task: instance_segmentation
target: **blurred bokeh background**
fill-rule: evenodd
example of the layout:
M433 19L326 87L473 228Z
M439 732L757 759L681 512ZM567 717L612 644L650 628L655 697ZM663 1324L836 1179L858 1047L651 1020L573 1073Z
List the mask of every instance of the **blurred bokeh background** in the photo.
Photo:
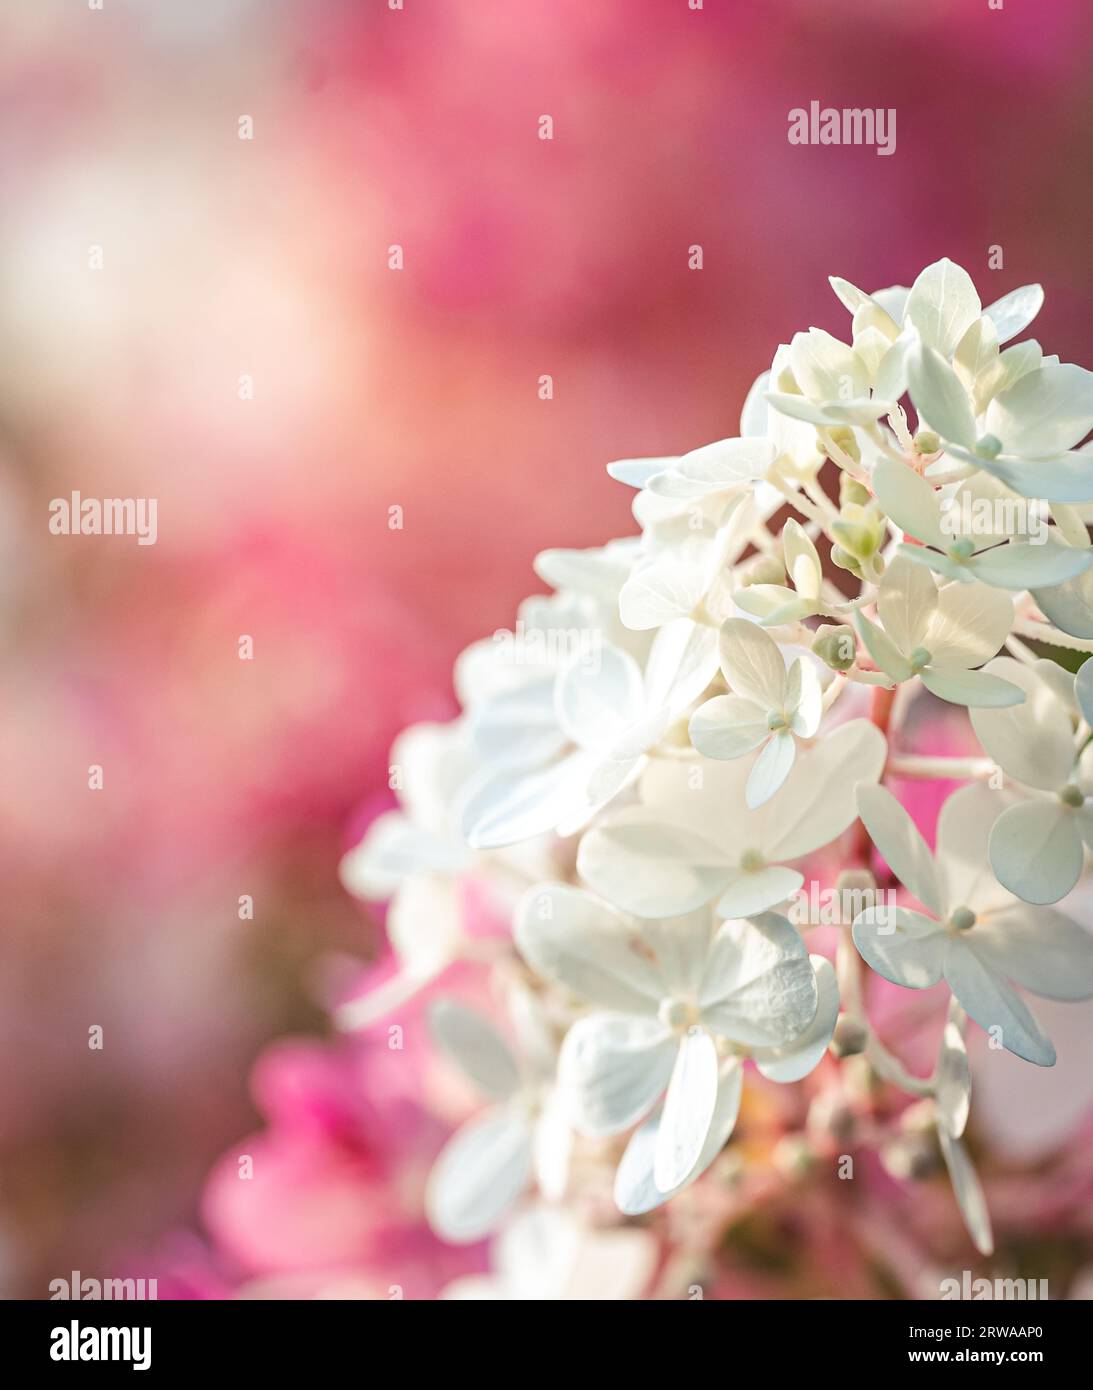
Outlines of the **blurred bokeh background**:
M252 1277L341 1261L345 1248L298 1253L333 1225L355 1259L376 1234L390 1162L406 1185L446 1132L406 1122L412 1156L339 1149L320 1181L294 1150L279 1154L300 1227L263 1241L270 1213L224 1211L213 1168L230 1143L312 1097L325 1133L370 1133L353 1055L322 1043L324 989L375 953L379 924L337 884L337 858L385 792L388 744L401 725L451 712L450 662L466 642L511 621L541 547L592 544L630 530L629 494L602 471L609 458L680 451L734 432L745 391L780 341L810 323L841 332L846 319L825 281L834 272L868 288L903 282L944 254L968 267L988 300L1034 278L1048 291L1037 335L1065 360L1089 360L1093 13L1083 1L978 0L595 0L153 0L7 0L0 13L0 703L0 858L4 888L0 958L0 1292L34 1298L72 1268L100 1276L122 1261L215 1291L203 1229ZM787 112L811 101L897 109L897 153L788 145ZM48 534L49 500L71 494L158 499L158 540ZM1090 1099L1062 1076L1072 1135ZM768 1270L756 1289L787 1291Z

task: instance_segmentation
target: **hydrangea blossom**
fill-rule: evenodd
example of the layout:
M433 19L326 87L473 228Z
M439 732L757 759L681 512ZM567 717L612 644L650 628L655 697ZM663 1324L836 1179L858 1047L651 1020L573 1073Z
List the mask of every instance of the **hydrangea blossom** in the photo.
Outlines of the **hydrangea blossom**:
M1023 1001L1024 990L1058 1001L1093 998L1093 936L1055 904L1079 881L1091 835L1093 665L1072 674L1028 645L1071 659L1093 650L1093 561L1084 506L1093 500L1093 456L1080 446L1093 423L1093 375L1019 341L1044 299L1039 286L1021 286L984 307L968 273L943 259L903 286L867 293L836 276L831 287L851 318L846 338L812 326L778 347L745 400L737 435L669 457L618 460L607 471L632 491L637 534L592 549L543 551L535 571L554 591L525 602L513 631L473 645L456 663L461 715L448 731L424 727L403 737L393 762L409 766L399 809L378 819L342 865L345 886L365 898L395 895L387 926L403 965L399 983L340 1013L344 1028L376 1021L459 957L523 1020L515 1053L488 1021L448 999L431 1014L436 1044L491 1103L453 1137L430 1178L428 1207L436 1229L455 1242L494 1234L494 1274L449 1291L449 1297L570 1297L582 1281L578 1249L595 1269L630 1218L695 1203L733 1153L754 1164L756 1137L736 1147L753 1086L811 1087L812 1113L831 1116L849 1095L883 1148L886 1111L873 1103L879 1086L901 1089L921 1105L972 1240L982 1253L993 1247L987 1196L965 1148L973 1073L964 1034L973 1023L994 1047L1048 1067L1056 1052ZM864 968L915 992L946 981L948 1012L934 1017L935 1067L926 1077L909 1070L872 1027ZM969 714L983 756L954 757L908 746L907 721L937 698ZM941 810L934 853L891 789L913 780L963 783ZM470 882L487 885L508 929L488 942L467 940L454 890ZM826 1155L810 1122L767 1155L775 1181L794 1154ZM838 908L822 923L796 909L832 888ZM651 1268L641 1257L641 1277L603 1286L637 1297ZM642 1237L678 1241L680 1227L649 1225ZM808 932L832 926L830 935L814 950ZM604 1224L602 1202L611 1194L618 1216Z

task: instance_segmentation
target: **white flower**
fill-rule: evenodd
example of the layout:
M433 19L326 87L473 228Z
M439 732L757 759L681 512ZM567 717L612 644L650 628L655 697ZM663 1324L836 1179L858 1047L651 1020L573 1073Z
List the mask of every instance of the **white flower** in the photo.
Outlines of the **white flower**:
M607 1012L593 1013L575 1023L565 1038L559 1060L559 1085L571 1098L575 1127L592 1136L620 1133L640 1121L664 1094L656 1136L653 1168L655 1187L666 1196L688 1181L703 1155L724 1085L717 1039L742 1048L782 1049L800 1037L816 1019L819 997L815 974L802 940L785 919L774 914L715 925L707 908L671 920L633 922L587 893L560 884L544 886L529 893L518 912L515 931L520 951L537 972Z
M731 569L749 544L759 518L752 494L738 491L724 508L716 498L713 504L716 520L707 515L707 502L670 504L667 515L657 515L644 524L643 548L619 594L619 614L624 625L637 632L659 627L676 619L714 615L730 605ZM641 493L659 505L665 500L650 493Z
M762 746L762 750L751 766L745 793L747 806L754 810L769 800L783 785L795 762L797 738L812 739L819 727L822 711L822 689L815 662L808 656L795 658L788 670L775 640L753 623L742 619L730 619L722 625L719 642L721 669L733 693L711 699L699 707L691 717L689 729L693 745L706 756L717 759L736 759Z
M569 1128L552 1092L553 1058L534 1013L526 1010L516 1018L522 1033L521 1064L505 1041L486 1019L451 999L436 1000L429 1013L429 1027L438 1046L492 1104L458 1129L437 1158L426 1186L426 1210L430 1224L439 1236L452 1243L471 1243L492 1232L522 1194L534 1172L541 1188L560 1197L568 1168Z
M748 917L782 903L802 886L803 875L785 864L815 851L838 837L858 817L854 790L859 782L877 782L883 768L887 749L883 735L867 720L854 720L834 730L798 760L778 799L749 814L744 797L748 768L737 762L692 764L681 760L654 760L640 780L640 805L616 812L590 829L581 839L577 861L578 873L596 892L619 907L640 917L668 917L713 902L719 916Z
M985 750L1009 777L1026 789L1027 798L1003 811L994 824L989 844L990 862L1001 884L1026 901L1037 905L1057 902L1076 885L1083 866L1083 845L1093 847L1093 745L1080 755L1074 739L1080 698L1087 723L1093 711L1090 679L1093 669L1088 662L1080 669L1089 674L1075 682L1054 661L1038 660L1030 667L1005 656L992 661L987 669L1021 688L1026 695L1025 703L1010 710L973 711L972 725Z
M650 474L642 485L658 496L689 502L715 499L724 506L734 497L762 479L775 460L775 447L768 439L729 438L700 447L676 459L658 460L665 467Z
M942 353L923 341L910 348L907 360L908 384L919 418L940 436L948 456L990 473L1023 496L1065 503L1093 501L1093 473L1088 458L1073 449L1093 427L1093 374L1075 365L1048 361L1022 374L991 398L981 416L975 416L975 399Z
M646 1289L657 1264L658 1244L652 1233L633 1227L600 1228L586 1225L565 1209L539 1202L512 1217L493 1241L491 1256L492 1274L459 1278L443 1290L440 1297L446 1300L535 1301L616 1301L640 1298Z
M632 1135L617 1169L614 1190L616 1204L624 1214L637 1217L659 1207L697 1180L717 1158L734 1129L742 1095L743 1080L742 1049L738 1048L719 1064L718 1093L707 1138L694 1168L679 1186L664 1191L656 1182L656 1163L664 1106L660 1104ZM813 955L809 957L816 979L818 1003L814 1020L794 1041L777 1047L754 1047L746 1050L761 1074L778 1083L793 1083L811 1072L826 1052L839 1014L838 988L834 969L824 957Z
M867 360L853 348L820 329L813 328L795 335L788 348L786 367L778 378L772 377L778 388L767 393L768 403L779 413L822 427L835 427L871 423L894 408L894 400L871 394L873 376Z
M968 582L975 580L1004 589L1045 589L1076 577L1093 565L1093 552L1050 540L1042 544L1014 541L999 545L997 536L953 535L943 527L942 496L909 466L884 458L876 464L872 481L876 497L891 520L906 533L923 543L918 546L903 544L900 554L950 579ZM960 488L952 499L955 511L960 512Z
M962 1140L970 1109L971 1082L966 1047L958 1019L963 1017L951 1003L935 1074L934 1086L938 1139L960 1211L976 1248L987 1257L993 1252L993 1237L989 1214L980 1183Z
M913 822L889 791L880 787L860 787L857 797L862 818L877 849L901 881L932 916L905 908L873 907L858 915L853 926L853 940L869 965L891 982L913 989L929 988L943 977L966 1012L987 1031L995 1030L1004 1048L1040 1066L1052 1066L1056 1053L1009 981L1050 999L1075 1000L1093 996L1093 938L1062 914L1049 909L1032 910L997 884L988 862L987 843L995 807L993 795L982 786L968 786L953 794L943 806L938 824L936 861Z
M930 571L897 556L890 564L880 584L877 605L883 630L859 612L855 617L867 649L882 671L897 684L918 676L929 691L948 702L970 706L1001 706L1019 704L1023 698L1023 689L994 675L968 669L983 664L1000 649L1013 623L1013 605L1009 597L981 584L950 584L939 589Z
M683 620L668 624L656 635L644 673L628 653L607 643L585 654L575 654L556 669L481 703L470 714L471 732L489 771L468 796L463 809L463 828L468 844L477 849L507 845L551 830L564 837L578 830L641 771L647 751L659 741L669 727L705 689L716 669L716 635L712 629Z

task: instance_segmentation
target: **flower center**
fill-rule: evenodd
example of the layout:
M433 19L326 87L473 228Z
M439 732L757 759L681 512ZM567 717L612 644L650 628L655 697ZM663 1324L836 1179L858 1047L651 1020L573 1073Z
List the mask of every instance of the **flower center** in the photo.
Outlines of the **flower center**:
M775 711L771 711L767 717L767 725L769 730L773 732L779 731L787 727L787 721L783 712Z
M957 931L965 931L970 929L977 921L975 913L965 906L959 906L950 915L949 922L952 928Z
M1084 804L1085 798L1080 788L1074 784L1069 784L1059 792L1059 799L1065 805L1072 808L1081 808Z
M932 654L926 649L920 646L915 648L911 653L909 658L913 671L919 671L929 664L932 658Z
M765 861L760 851L752 849L749 849L742 854L740 861L741 869L745 872L756 872L765 867Z
M955 539L949 549L949 553L952 557L963 560L970 558L974 553L974 544L971 538L966 536L962 536Z
M997 437L991 434L986 434L979 439L975 446L975 453L982 458L992 460L998 456L1002 449L1002 443Z
M673 1031L682 1033L699 1022L700 1016L699 1007L693 1002L680 997L671 997L661 1001L658 1011L658 1019Z

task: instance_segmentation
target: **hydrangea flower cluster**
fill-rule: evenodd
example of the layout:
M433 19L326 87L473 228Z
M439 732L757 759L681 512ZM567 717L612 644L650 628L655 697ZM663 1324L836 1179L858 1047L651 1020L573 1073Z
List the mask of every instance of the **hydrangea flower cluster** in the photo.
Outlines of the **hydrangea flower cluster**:
M847 342L813 327L779 348L745 400L739 434L674 457L616 461L607 472L631 490L639 534L592 549L544 551L534 569L553 592L524 601L514 629L470 646L455 665L459 719L407 730L393 752L392 779L401 807L378 818L342 864L346 887L366 899L392 899L387 926L400 969L379 991L344 1006L337 1021L350 1030L383 1019L457 960L481 963L510 1022L507 1029L445 998L431 1012L435 1043L481 1094L484 1107L452 1137L433 1170L426 1201L435 1230L455 1243L500 1233L500 1281L472 1281L451 1296L497 1296L497 1286L571 1287L575 1256L606 1270L619 1230L583 1228L575 1195L607 1164L617 1211L632 1219L672 1201L710 1169L731 1138L750 1073L791 1086L819 1065L857 1058L926 1108L968 1229L980 1252L993 1248L987 1205L963 1140L972 1089L964 1036L971 1019L999 1046L1038 1066L1052 1066L1056 1052L1023 999L1025 991L1058 1001L1093 997L1093 937L1055 906L1076 884L1093 841L1093 671L1037 654L1093 651L1093 555L1086 526L1093 495L1093 459L1081 444L1093 423L1093 373L1044 354L1035 340L1004 346L1029 326L1044 296L1028 285L984 308L968 273L943 259L903 286L867 294L837 277L830 284L851 317ZM945 984L952 995L931 1074L914 1076L879 1039L866 1012L866 966L907 991ZM960 759L907 749L903 732L916 703L935 699L967 709L983 754ZM963 782L942 806L934 851L886 783L894 777ZM838 890L833 959L805 943L814 924L793 910L820 876ZM498 941L466 933L460 899L471 881L486 888L510 928Z

